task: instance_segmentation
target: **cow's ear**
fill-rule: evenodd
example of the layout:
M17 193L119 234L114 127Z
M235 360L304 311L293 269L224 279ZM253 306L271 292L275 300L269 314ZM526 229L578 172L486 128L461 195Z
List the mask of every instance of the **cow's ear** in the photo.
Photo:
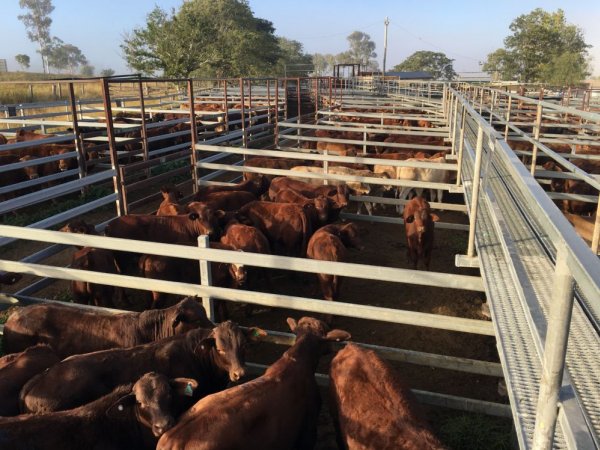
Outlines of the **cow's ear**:
M170 379L169 383L174 392L180 396L192 397L194 393L197 389L199 385L195 379L189 378L179 378Z
M405 220L405 223L409 223L409 224L414 222L414 215L412 215L408 216Z
M199 217L198 213L194 212L193 212L189 214L188 218L191 220L197 220Z
M294 319L290 317L288 317L286 321L291 331L293 332L296 330L297 326L297 321Z
M335 341L337 342L342 341L346 341L351 339L351 334L343 330L338 329L334 329L330 331L326 335L325 339L329 341Z
M439 220L439 216L435 214L431 213L430 216L431 220L434 222L440 221Z
M120 399L116 402L109 407L106 411L106 415L109 417L114 418L122 417L125 413L126 409L136 404L136 398L134 393L130 393L120 398Z
M245 328L244 333L246 337L249 341L260 341L260 340L268 335L268 333L264 330L258 327L250 327L246 329Z
M216 347L216 340L213 338L206 338L201 341L199 345L200 349L200 350L205 351Z
M216 210L215 213L215 217L219 219L222 219L224 216L225 218L226 212L223 210Z

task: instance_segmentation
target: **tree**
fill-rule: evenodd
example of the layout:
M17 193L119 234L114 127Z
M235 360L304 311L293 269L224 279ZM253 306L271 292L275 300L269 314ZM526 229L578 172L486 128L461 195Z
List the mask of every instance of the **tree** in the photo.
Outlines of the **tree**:
M80 70L80 74L85 77L90 77L94 76L95 68L94 66L87 64L86 64L82 66Z
M183 3L178 12L174 10L169 14L157 6L148 16L145 27L137 28L125 35L121 47L124 53L124 57L130 67L145 74L160 72L170 77L209 76L221 77L250 76L264 75L271 72L280 57L280 51L272 23L266 20L254 17L246 0L190 0Z
M112 69L108 68L109 69L104 69L100 72L100 76L103 77L110 77L114 75L115 73L116 72Z
M22 70L27 70L30 66L30 58L28 55L24 54L19 54L15 56L15 58L16 62L21 66Z
M52 20L49 16L54 9L51 0L19 0L19 7L30 11L26 14L17 16L24 24L27 30L27 36L33 42L37 42L39 47L38 51L42 57L43 69L44 73L48 73L47 49L51 42L50 33L50 27Z
M313 58L310 54L305 54L303 50L303 46L300 42L282 37L277 37L278 40L280 55L272 74L276 76L281 76L285 75L307 77L309 73L313 71Z
M70 73L75 73L75 69L80 66L86 65L88 61L79 48L71 44L66 44L60 39L55 37L52 39L52 43L48 48L48 65L60 70L69 69Z
M333 75L333 68L336 63L337 65L338 59L343 53L338 55L328 54L322 54L316 53L312 55L314 70L315 75L320 76L330 74L328 75Z
M509 27L512 34L504 39L504 49L497 50L489 55L483 67L486 72L498 72L503 79L516 79L523 82L555 82L562 80L580 81L587 75L589 65L587 61L589 45L584 40L582 30L575 25L567 24L563 9L559 9L555 12L547 12L539 7L528 14L521 15L514 20ZM561 71L559 76L554 75L556 70Z
M425 71L431 73L435 79L443 79L450 80L456 77L457 75L453 68L453 59L448 58L444 53L428 51L417 51L392 69L394 71Z
M377 67L377 63L373 58L377 58L377 54L374 52L376 45L370 38L368 34L359 31L355 31L347 37L350 47L350 48L347 52L343 52L339 56L344 59L343 63L354 63L361 64L370 68Z

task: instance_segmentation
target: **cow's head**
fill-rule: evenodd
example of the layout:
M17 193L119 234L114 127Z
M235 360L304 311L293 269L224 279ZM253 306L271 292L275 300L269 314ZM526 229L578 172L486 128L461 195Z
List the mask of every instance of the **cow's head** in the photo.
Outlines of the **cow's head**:
M317 336L323 343L328 342L336 342L351 340L351 335L346 331L338 329L332 329L324 322L318 319L311 317L303 317L298 321L289 317L287 319L287 323L291 331L296 335L297 339L303 336L308 335ZM326 352L329 350L327 346L323 346L322 351Z
M153 372L149 372L142 376L134 385L130 393L121 398L107 410L106 414L110 417L130 417L131 409L135 408L135 416L140 423L150 429L155 436L159 437L165 432L174 426L177 413L174 403L175 397L192 396L199 383L190 378L178 378L170 380L164 375Z
M170 329L166 336L182 334L188 331L199 327L204 328L212 328L214 325L208 318L205 310L197 298L187 297L175 305L165 310L167 317L167 325Z
M39 178L39 167L41 166L28 166L23 168L23 170L26 174L27 178L31 180ZM24 162L29 161L36 159L36 157L31 155L25 155L19 159L20 162Z
M225 211L219 210L214 211L207 206L199 202L194 202L193 212L190 213L188 217L195 223L199 235L205 234L213 238L218 239L220 235L220 227L219 220L226 215ZM189 208L192 209L191 203Z
M94 225L86 223L84 220L77 220L70 222L59 230L65 232L73 233L86 234L97 235L97 233Z
M232 263L228 265L229 267L229 273L236 286L240 287L244 285L247 281L247 269L244 264L238 263ZM239 249L241 250L236 250L241 252L243 250Z
M422 200L422 203L418 204L413 202L412 207L405 208L404 213L404 220L407 230L409 226L411 230L417 234L418 242L421 243L426 231L432 228L434 222L438 221L439 217L431 212L429 205L426 201Z
M365 249L360 238L360 231L357 225L350 222L340 227L340 232L339 230L340 237L343 243L347 247L351 247L361 250Z
M163 185L160 189L164 200L172 203L176 203L184 196L175 186L171 185Z
M327 196L322 195L318 195L314 200L314 206L316 210L318 217L319 222L323 223L327 223L329 218L330 206L330 201Z
M220 369L228 372L229 379L234 382L238 381L245 376L245 352L248 341L256 341L267 334L259 328L253 327L246 329L242 329L238 325L231 321L224 321L214 328L209 338L203 340L200 347L205 351L209 348L214 352L215 356L214 360L216 364Z

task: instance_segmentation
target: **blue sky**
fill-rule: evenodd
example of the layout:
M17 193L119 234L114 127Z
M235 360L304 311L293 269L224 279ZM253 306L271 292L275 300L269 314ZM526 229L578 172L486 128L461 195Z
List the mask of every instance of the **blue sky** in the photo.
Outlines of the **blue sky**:
M387 68L390 68L417 50L442 51L455 60L454 67L458 72L479 71L479 61L484 60L487 54L502 46L504 37L510 33L508 27L513 19L538 7L551 11L561 8L565 11L568 22L578 25L583 29L587 43L593 45L591 49L593 75L600 75L600 1L579 0L575 2L547 0L532 1L528 0L468 1L454 2L439 0L420 2L401 0L305 0L301 1L273 0L250 0L250 5L256 16L272 21L276 29L276 34L302 42L307 53L338 53L347 49L346 36L356 29L368 33L377 45L376 51L381 65L383 50L383 20L389 16ZM120 73L129 73L118 46L124 33L144 24L146 15L156 4L165 9L178 8L183 0L108 0L100 1L78 0L53 0L54 8L51 33L64 41L78 46L97 69L111 68ZM9 70L17 70L14 55L21 53L28 54L32 60L32 70L41 71L41 63L34 44L28 41L24 26L16 17L22 13L17 0L0 0L3 12L0 16L0 58L7 59Z

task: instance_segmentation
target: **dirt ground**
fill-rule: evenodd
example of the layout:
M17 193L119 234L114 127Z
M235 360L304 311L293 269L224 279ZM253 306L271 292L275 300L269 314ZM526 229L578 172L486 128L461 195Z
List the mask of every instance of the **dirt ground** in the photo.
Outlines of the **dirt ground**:
M403 325L342 317L335 317L333 326L349 331L354 341L452 356L498 362L494 337L447 331L408 325ZM357 278L346 278L342 285L339 301L475 319L486 319L481 313L481 307L486 294L454 289L427 287L410 284L361 280ZM489 401L506 403L507 399L497 393L498 378L394 362L409 386L417 389ZM403 225L358 222L363 231L364 251L350 250L348 262L409 269L406 254L406 243ZM477 276L477 269L455 268L454 255L466 252L467 232L450 230L436 229L433 255L430 271ZM302 312L279 309L260 309L250 317L246 316L241 305L231 305L230 310L233 319L244 325L255 325L270 330L289 331L284 318L289 316L297 318L302 316ZM273 292L318 298L315 276L308 274L293 276L281 271L273 271ZM269 344L262 344L249 349L248 361L266 364L273 362L285 351L285 347ZM322 450L335 448L334 433L325 402L321 420L318 449ZM68 282L57 282L37 295L49 298L63 299L68 296ZM35 242L3 249L1 258L14 259L41 246ZM467 215L455 212L439 212L442 222L468 223ZM73 250L67 250L47 260L46 264L67 265ZM434 427L441 426L448 417L459 413L455 412L441 413L429 410ZM330 356L322 359L318 372L326 374ZM110 210L86 217L99 223L103 215L114 213ZM14 291L23 286L28 280L24 280L10 290Z

